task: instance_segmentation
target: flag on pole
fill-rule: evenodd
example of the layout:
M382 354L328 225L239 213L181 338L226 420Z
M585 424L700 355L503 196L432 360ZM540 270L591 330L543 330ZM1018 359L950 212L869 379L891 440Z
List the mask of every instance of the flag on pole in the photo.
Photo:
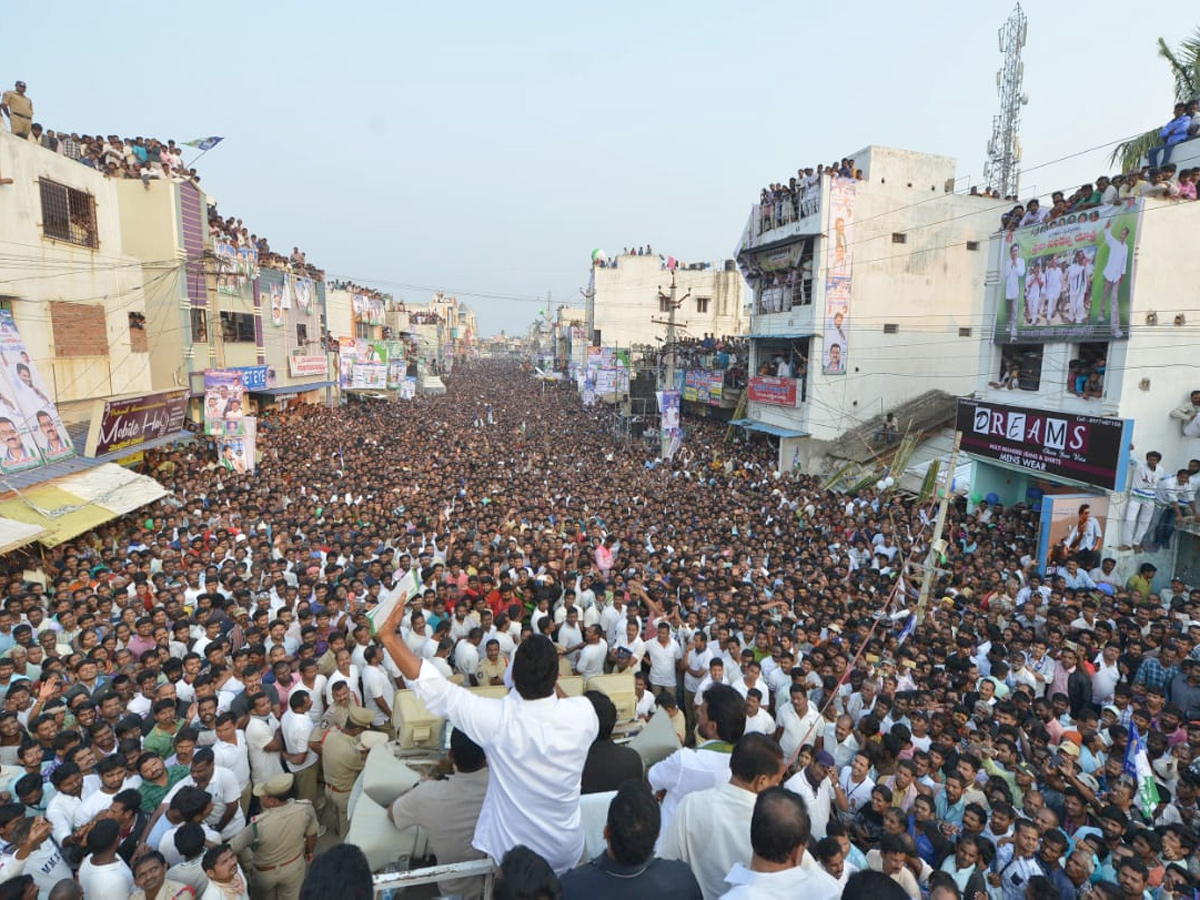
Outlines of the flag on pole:
M1136 796L1145 817L1151 819L1159 803L1160 798L1144 741L1138 731L1136 725L1131 724L1124 761L1124 773L1134 780L1136 787Z
M185 146L193 147L205 151L210 150L225 138L218 136L211 136L205 138L197 139L190 141L184 142Z
M915 630L917 623L917 615L910 615L905 626L899 636L897 646L902 646Z
M390 616L397 605L405 605L420 592L420 585L413 570L408 570L386 598L373 609L365 613L369 621L372 635L376 634L379 628Z

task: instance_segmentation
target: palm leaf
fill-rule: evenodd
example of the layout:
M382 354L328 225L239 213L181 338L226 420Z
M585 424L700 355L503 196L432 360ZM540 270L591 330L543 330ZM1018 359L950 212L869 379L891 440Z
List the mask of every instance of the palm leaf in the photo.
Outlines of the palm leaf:
M1175 85L1174 90L1176 102L1186 102L1200 96L1200 27L1191 36L1185 39L1175 48L1170 47L1162 37L1158 38L1158 55L1167 62L1171 70ZM1116 146L1109 158L1110 165L1119 165L1121 173L1127 173L1140 167L1150 148L1157 145L1160 141L1157 128Z
M1142 164L1142 159L1147 157L1149 149L1160 144L1159 129L1156 128L1141 135L1119 144L1114 148L1109 158L1110 165L1118 166L1120 173L1128 173L1138 170Z

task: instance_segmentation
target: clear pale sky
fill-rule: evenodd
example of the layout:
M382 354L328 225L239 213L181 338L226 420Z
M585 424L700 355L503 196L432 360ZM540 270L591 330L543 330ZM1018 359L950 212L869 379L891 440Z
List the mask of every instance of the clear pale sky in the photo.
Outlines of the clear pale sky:
M1012 3L910 2L850 6L759 0L753 3L264 3L133 4L117 3L10 4L3 17L10 40L0 83L26 80L37 120L50 129L183 140L221 134L227 140L197 164L205 189L280 252L298 245L332 277L350 277L422 303L436 287L458 293L478 314L482 334L522 332L545 305L537 297L579 303L593 247L612 252L641 243L688 261L729 257L762 185L874 143L955 156L959 174L980 181L992 118L996 111L997 31ZM1171 116L1172 80L1155 50L1158 35L1175 44L1200 22L1194 4L1171 0L1141 10L1106 0L1086 5L1030 0L1022 138L1025 170L1161 125ZM1023 195L1076 185L1108 170L1108 148L1026 172Z

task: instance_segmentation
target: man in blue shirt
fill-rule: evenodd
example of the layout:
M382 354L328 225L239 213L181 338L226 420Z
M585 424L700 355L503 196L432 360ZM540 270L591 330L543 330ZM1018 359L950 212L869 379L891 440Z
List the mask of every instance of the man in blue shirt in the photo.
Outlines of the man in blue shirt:
M1175 103L1173 119L1160 129L1159 136L1164 141L1162 145L1151 148L1148 155L1150 167L1156 169L1165 166L1169 163L1173 148L1177 144L1187 140L1191 120L1186 111L1187 107L1182 103Z

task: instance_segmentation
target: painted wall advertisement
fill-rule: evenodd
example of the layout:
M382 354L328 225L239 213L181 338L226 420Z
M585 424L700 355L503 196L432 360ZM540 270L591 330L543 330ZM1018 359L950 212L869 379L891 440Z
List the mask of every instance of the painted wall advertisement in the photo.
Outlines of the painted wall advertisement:
M211 435L240 435L242 431L242 421L245 416L245 390L243 373L235 369L209 369L204 372L205 398L204 415L205 433Z
M1138 197L1122 203L1083 210L1050 221L1004 233L995 333L994 343L1057 341L1105 341L1127 337L1137 235L1143 203Z
M0 471L10 473L38 467L62 459L75 456L76 452L58 411L20 334L10 311L0 309L0 446Z
M797 395L797 380L791 378L771 376L754 376L749 379L747 389L747 396L750 401L769 404L795 407Z
M856 200L856 181L851 178L834 177L830 182L827 233L831 236L827 242L825 297L825 337L822 352L822 372L828 375L843 375L847 372L852 278L854 208Z
M1057 477L1116 491L1124 490L1133 422L1129 420L1037 411L980 402L972 399L959 399L956 427L963 435L962 448L971 454L1050 477Z
M86 450L86 456L95 457L114 452L135 450L148 443L165 438L182 430L187 415L188 393L185 389L111 401L98 401L92 415Z

